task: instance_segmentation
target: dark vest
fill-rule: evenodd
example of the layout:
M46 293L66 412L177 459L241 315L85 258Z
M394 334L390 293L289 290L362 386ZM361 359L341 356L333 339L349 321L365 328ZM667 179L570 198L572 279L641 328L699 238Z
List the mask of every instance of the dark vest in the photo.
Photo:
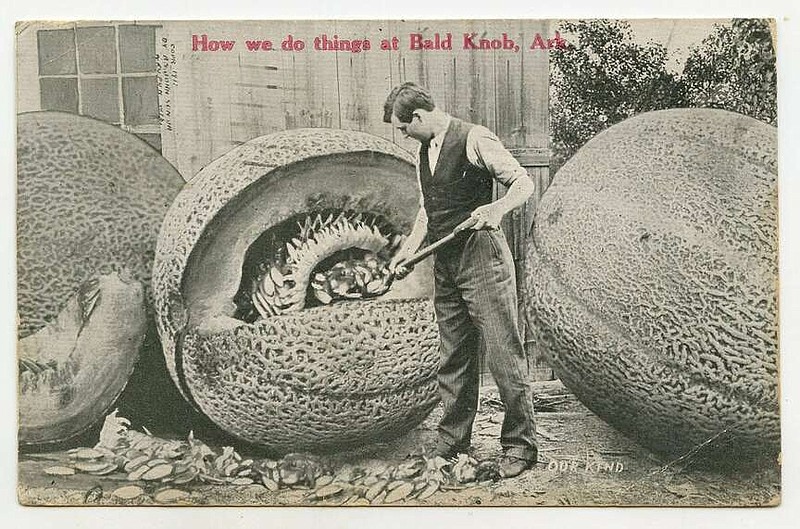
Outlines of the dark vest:
M469 131L474 125L452 117L445 135L433 175L429 168L428 146L424 144L420 147L420 181L426 213L428 218L427 241L433 242L447 235L459 224L468 218L473 210L482 205L490 203L492 199L493 183L492 175L487 170L475 166L469 162L466 152L466 142Z

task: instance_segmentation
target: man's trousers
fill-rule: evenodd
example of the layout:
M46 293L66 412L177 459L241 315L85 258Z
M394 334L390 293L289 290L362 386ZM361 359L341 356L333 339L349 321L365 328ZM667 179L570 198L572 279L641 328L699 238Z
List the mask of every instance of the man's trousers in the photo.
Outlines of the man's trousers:
M434 266L435 286L434 304L440 335L441 360L438 377L440 395L445 410L439 426L439 450L465 450L469 445L479 397L479 356L483 342L487 366L497 384L505 410L501 433L501 446L510 455L531 461L537 454L531 389L526 377L528 370L523 344L519 333L515 270L510 250L502 231L481 230L467 233L436 253Z

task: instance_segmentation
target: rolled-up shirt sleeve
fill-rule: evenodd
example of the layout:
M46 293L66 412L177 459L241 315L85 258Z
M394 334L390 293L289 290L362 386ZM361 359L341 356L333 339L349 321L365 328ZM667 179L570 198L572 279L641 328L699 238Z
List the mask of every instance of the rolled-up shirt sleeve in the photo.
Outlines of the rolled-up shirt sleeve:
M506 186L510 186L518 178L522 177L529 178L527 172L504 146L497 136L485 127L476 125L470 131L467 138L466 149L468 160L475 166L487 169L495 179Z

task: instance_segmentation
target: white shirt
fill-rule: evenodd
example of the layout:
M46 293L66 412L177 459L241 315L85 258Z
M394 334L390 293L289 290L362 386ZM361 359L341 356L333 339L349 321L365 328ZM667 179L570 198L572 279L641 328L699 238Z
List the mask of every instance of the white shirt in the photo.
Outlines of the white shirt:
M505 186L509 186L519 177L528 177L527 172L503 145L497 136L484 126L474 125L469 131L466 141L466 152L469 162L477 167L488 170L494 178ZM433 137L430 143L428 154L431 174L434 174L443 142L452 118L448 116L444 128L444 132ZM418 182L421 190L421 182L419 172L419 159L417 169Z

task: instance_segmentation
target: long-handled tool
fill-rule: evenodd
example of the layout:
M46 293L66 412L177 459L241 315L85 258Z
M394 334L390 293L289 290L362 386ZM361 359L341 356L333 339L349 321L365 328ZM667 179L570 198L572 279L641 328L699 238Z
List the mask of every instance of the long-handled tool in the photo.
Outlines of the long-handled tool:
M411 267L423 260L443 246L451 242L462 232L470 228L476 224L477 220L470 217L454 228L452 232L433 243L423 248L412 255L410 257L399 262L397 266ZM385 280L382 286L374 292L365 294L362 298L372 298L384 295L391 287L396 277L395 271L391 271Z

